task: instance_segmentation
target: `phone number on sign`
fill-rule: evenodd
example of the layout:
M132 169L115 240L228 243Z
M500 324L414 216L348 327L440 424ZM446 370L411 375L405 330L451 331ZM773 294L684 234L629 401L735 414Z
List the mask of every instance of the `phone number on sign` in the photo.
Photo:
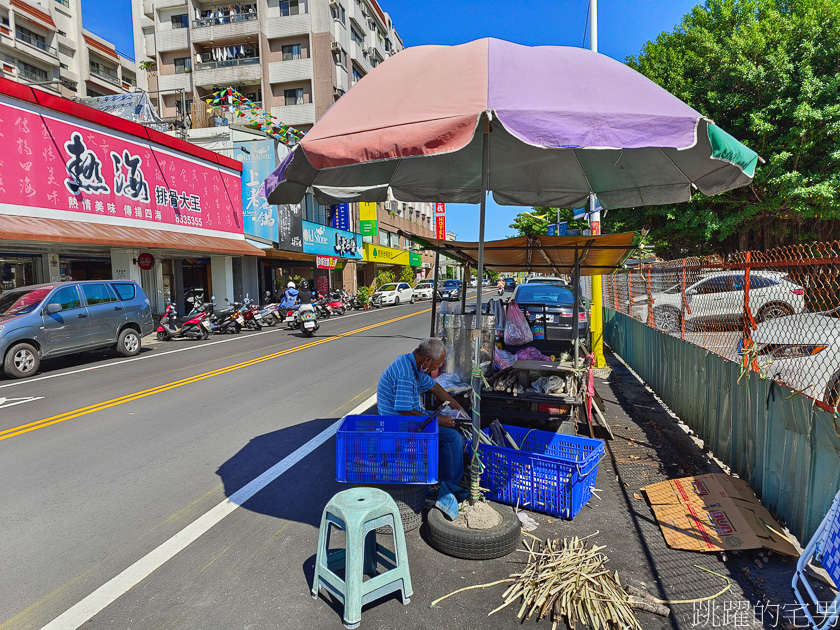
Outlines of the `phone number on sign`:
M202 227L202 217L180 216L176 215L175 218L176 223L185 225L189 225L198 227Z

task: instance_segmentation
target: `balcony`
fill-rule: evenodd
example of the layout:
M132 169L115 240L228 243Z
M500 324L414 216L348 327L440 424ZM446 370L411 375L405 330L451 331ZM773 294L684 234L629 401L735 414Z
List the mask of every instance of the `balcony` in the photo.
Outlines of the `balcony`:
M257 13L243 13L243 14L221 18L213 17L193 21L192 39L194 43L211 42L217 42L259 33L260 27Z
M293 105L274 107L271 108L271 114L277 118L282 123L293 125L315 124L315 105L311 103L309 104Z
M102 79L117 86L122 87L121 82L117 74L108 72L92 65L89 70L91 76Z
M189 93L191 91L190 82L190 75L186 73L180 73L176 74L158 74L158 90L169 90L182 89Z
M193 74L195 86L231 85L245 83L259 83L262 78L262 71L259 58L246 58L217 62L211 62L196 64Z
M161 30L157 36L157 42L158 50L162 52L184 50L188 49L188 29L184 28L177 28L179 29Z
M15 48L26 54L27 54L40 61L48 63L53 65L57 63L58 54L56 49L21 32L16 32L16 41Z
M265 26L266 37L270 39L288 37L310 33L311 28L311 17L309 13L295 15L281 16L278 11L272 12L269 10Z
M269 82L273 84L300 81L310 81L313 77L313 70L312 59L298 59L285 61L271 62L269 65Z

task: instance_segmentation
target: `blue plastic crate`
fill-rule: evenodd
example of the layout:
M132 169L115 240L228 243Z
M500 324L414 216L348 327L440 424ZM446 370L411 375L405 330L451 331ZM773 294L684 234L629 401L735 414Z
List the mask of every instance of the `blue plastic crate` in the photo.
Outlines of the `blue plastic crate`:
M590 499L596 478L598 464L604 453L604 441L503 425L522 450L480 444L479 454L484 467L481 477L481 486L489 490L486 498L509 504L570 519L574 517ZM489 429L484 432L489 436Z
M420 432L415 432L426 418L418 416L370 416L356 415L345 417L337 433L336 477L338 482L389 484L433 484L437 482L438 466L438 421L432 421Z

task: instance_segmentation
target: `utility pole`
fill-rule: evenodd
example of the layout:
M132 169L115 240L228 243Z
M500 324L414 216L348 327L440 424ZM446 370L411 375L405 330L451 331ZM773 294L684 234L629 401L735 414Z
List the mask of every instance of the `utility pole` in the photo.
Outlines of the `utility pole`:
M592 299L590 324L592 337L592 351L594 355L595 367L602 368L606 366L603 348L603 308L601 276L591 276ZM598 53L597 16L597 0L589 0L590 30L590 50ZM600 211L596 211L597 203L596 195L592 193L589 198L590 208L589 218L590 234L596 236L601 234L601 222Z

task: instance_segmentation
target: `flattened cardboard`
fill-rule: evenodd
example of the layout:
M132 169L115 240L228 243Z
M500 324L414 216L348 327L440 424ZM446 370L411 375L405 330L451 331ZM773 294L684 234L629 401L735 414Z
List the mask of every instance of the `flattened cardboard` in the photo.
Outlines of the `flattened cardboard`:
M742 480L722 474L710 474L671 480L651 485L644 488L668 545L673 548L704 552L744 549L765 548L775 552L796 557L797 553L794 547L784 535L779 524L761 504L747 484Z

